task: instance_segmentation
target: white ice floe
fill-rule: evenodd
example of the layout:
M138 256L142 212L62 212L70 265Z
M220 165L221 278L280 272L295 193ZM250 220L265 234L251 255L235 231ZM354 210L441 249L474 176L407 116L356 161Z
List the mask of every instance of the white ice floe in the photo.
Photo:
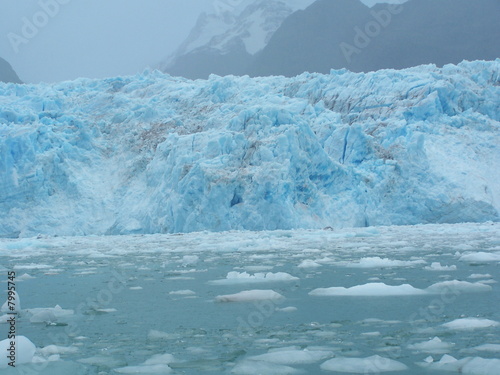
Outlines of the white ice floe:
M402 363L394 360L375 355L367 358L344 358L340 357L331 359L321 365L322 370L338 372L363 374L372 373L377 373L397 371L403 371L408 369L408 367Z
M253 356L248 358L248 360L265 362L284 365L298 365L315 363L332 357L335 354L331 351L317 351L311 350L311 351L307 350L280 350L269 352L265 354Z
M74 310L69 310L71 309L66 310L62 308L57 304L54 308L39 308L27 309L26 312L30 315L30 323L52 323L57 321L62 318L66 318L70 316L74 315Z
M194 291L190 290L179 290L175 291L172 291L168 293L171 295L176 295L187 296L191 296L197 294Z
M0 310L0 311L5 313L10 312L20 312L21 310L21 302L19 294L15 291L12 291L10 297L8 297L4 304L2 306Z
M473 253L468 253L460 256L459 260L471 263L479 262L477 263L490 262L500 262L500 253L475 252Z
M199 257L195 255L184 255L181 261L182 265L186 267L196 265L199 261Z
M342 287L320 288L315 289L308 293L312 296L392 296L415 295L421 295L426 293L423 290L415 288L409 284L405 284L397 286L392 286L381 283L368 283L370 284L359 285L348 288Z
M57 354L57 355L66 354L73 354L77 352L78 352L78 348L73 346L69 347L60 346L54 345L48 345L48 346L41 348L40 348L36 350L37 354L40 354L46 357Z
M234 294L230 295L221 295L216 297L215 300L218 302L244 302L264 300L280 300L285 298L284 296L272 290L250 290L244 291Z
M467 278L474 279L486 279L491 278L493 277L489 274L472 274Z
M447 323L443 324L442 326L451 330L470 330L487 328L494 327L498 326L500 324L496 321L482 318L460 318L462 319L457 319Z
M473 283L462 281L452 280L454 281L448 281L436 283L425 289L418 289L409 284L405 284L394 286L381 283L370 283L362 285L357 285L349 288L341 287L319 288L312 290L308 295L317 296L395 296L414 295L437 294L451 292L460 293L483 292L492 291L491 286L480 283Z
M266 362L262 362L250 360L244 360L236 364L236 365L230 372L237 375L254 375L258 374L265 375L283 375L302 374L303 372L299 370L292 367L276 364Z
M298 268L317 268L322 266L322 265L312 260L308 259L304 260L298 265Z
M486 359L479 357L467 357L459 360L449 355L444 355L439 362L434 362L427 361L418 364L422 367L434 371L453 372L468 375L498 375L500 367L500 359Z
M173 371L168 365L176 360L172 354L158 354L153 356L147 360L143 363L137 366L129 366L116 369L114 371L119 373L128 374L167 374Z
M42 270L54 268L54 266L45 264L36 264L33 263L29 264L19 264L14 266L13 269L16 270Z
M36 347L29 339L24 336L16 336L16 339L7 339L0 341L0 353L3 353L0 356L0 368L4 368L8 367L10 362L14 361L16 365L18 365L32 362L34 355L36 351ZM11 351L11 341L15 341L15 349L13 349L14 355L14 359L9 358Z
M447 266L445 265L441 265L441 263L439 262L434 262L429 266L424 267L425 270L434 271L453 271L457 270L457 269L456 265Z
M28 280L36 278L26 273L22 274L24 275L18 276L17 275L16 280L19 281L23 281Z
M271 273L273 272L264 273L260 273L250 274L246 272L239 273L241 272L232 271L227 274L226 279L219 280L209 281L209 284L218 285L236 284L243 283L256 283L279 282L283 282L299 280L299 278L293 276L287 273L283 272Z
M136 374L140 375L153 374L165 374L172 373L173 370L167 365L160 364L158 365L148 365L130 366L114 369L115 372L123 374Z
M474 350L479 351L492 352L496 352L500 353L500 344L483 344L473 348Z
M336 262L333 264L353 268L380 268L403 267L409 267L417 265L426 264L425 260L411 260L407 261L397 260L393 260L388 258L372 257L362 258L356 262L348 262L350 261L342 262Z
M288 307L280 308L276 308L276 311L281 312L294 312L298 310L296 307L290 306Z
M458 293L463 293L484 292L491 291L492 287L479 282L475 283L465 282L467 281L450 280L452 281L447 281L436 283L432 285L424 290L432 294L437 294L444 293L452 291Z
M434 338L428 341L414 344L408 346L409 349L418 351L426 353L439 354L444 354L449 352L455 345L454 343L450 343L444 342L438 337L434 337Z

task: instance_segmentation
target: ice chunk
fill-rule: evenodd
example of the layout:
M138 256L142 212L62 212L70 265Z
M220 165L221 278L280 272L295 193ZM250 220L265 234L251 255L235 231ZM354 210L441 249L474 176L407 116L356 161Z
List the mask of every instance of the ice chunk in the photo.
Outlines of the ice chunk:
M46 357L56 354L72 354L78 352L78 348L76 347L68 347L53 345L49 345L45 347L37 349L37 353L38 353Z
M331 351L320 351L298 350L279 350L260 355L253 356L248 358L250 360L257 361L261 361L271 363L286 365L293 365L308 364L313 363L324 360L333 356L335 354Z
M487 328L494 327L498 326L500 323L492 320L481 318L460 318L462 319L457 319L447 323L443 324L442 326L451 330L470 330Z
M424 267L425 270L434 271L453 271L457 270L457 269L456 265L446 266L441 265L441 263L439 262L434 262L429 266Z
M415 288L409 284L405 284L397 286L392 286L381 283L370 283L367 284L355 286L348 288L342 287L320 288L312 290L308 295L315 296L392 296L415 295L420 295L425 294L425 291Z
M226 279L211 281L208 283L215 285L237 284L242 283L259 283L276 282L293 281L300 279L287 273L283 272L271 273L273 272L264 273L260 273L250 274L246 272L241 273L234 271L227 273Z
M379 268L402 267L409 267L421 264L426 264L425 260L409 260L411 261L393 260L388 258L372 257L365 257L367 258L362 258L357 262L336 262L335 264L353 268Z
M288 307L280 308L276 308L276 311L283 312L294 312L298 310L296 307L290 306Z
M440 354L448 353L455 345L454 343L449 343L441 341L441 338L435 337L428 341L410 345L408 345L408 349L420 351L425 353Z
M216 297L215 300L218 302L244 302L264 300L279 300L284 299L284 296L272 290L250 290L244 291L234 294L230 295L221 295Z
M499 352L500 354L500 344L483 344L473 348L473 349L478 351L495 352Z
M20 312L21 310L21 301L19 295L16 291L12 291L14 292L11 292L10 301L8 296L8 298L2 306L0 310L0 311L5 313L10 312Z
M500 359L486 359L479 357L468 357L458 360L450 355L444 355L439 362L423 363L419 363L420 366L430 370L437 371L453 372L468 375L498 375L500 366Z
M158 354L153 356L144 362L144 365L154 365L163 364L167 365L175 361L175 357L173 355L169 354Z
M36 347L29 339L24 336L16 336L15 340L7 339L0 341L0 353L3 353L0 357L0 368L4 368L8 367L8 364L11 360L7 357L10 355L11 347L11 341L15 341L15 364L18 365L32 362L34 355L36 351Z
M471 283L464 281L453 280L451 281L447 281L436 283L432 285L425 289L428 292L434 294L438 294L451 291L464 293L473 292L487 292L492 290L491 286L480 283Z
M199 262L199 257L195 255L184 255L181 262L184 267L197 265L196 264Z
M474 279L483 279L489 278L493 277L489 274L472 274L467 278Z
M179 290L175 291L172 291L168 293L171 295L180 295L189 296L197 294L194 291L190 290Z
M402 363L394 360L375 355L367 358L342 358L342 357L330 359L321 365L322 370L338 372L353 373L363 374L388 372L397 371L403 371L408 369L408 367Z
M473 263L500 262L500 253L498 253L474 252L476 253L468 253L464 255L460 256L459 260L471 263Z
M114 369L115 372L123 374L167 374L172 373L173 370L167 365L161 364L155 365L148 365L130 366Z
M230 372L239 375L254 375L258 374L265 375L283 375L302 374L303 372L294 368L287 366L265 362L254 361L250 360L244 360L236 364L236 365Z
M298 265L298 268L316 268L321 267L321 264L318 263L312 260L308 259L304 260Z
M348 288L342 287L320 288L312 290L309 294L313 296L394 296L411 295L434 294L439 294L452 291L457 292L485 292L493 290L490 286L480 283L469 283L469 282L453 280L454 281L448 281L436 283L425 289L419 289L407 284L395 286L387 285L383 283L371 283L355 286Z

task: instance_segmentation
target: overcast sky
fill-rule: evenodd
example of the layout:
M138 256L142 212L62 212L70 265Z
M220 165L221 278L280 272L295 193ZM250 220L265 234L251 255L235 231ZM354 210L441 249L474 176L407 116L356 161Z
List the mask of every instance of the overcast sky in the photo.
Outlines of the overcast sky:
M93 77L103 77L137 73L149 65L153 65L169 55L186 37L202 11L214 9L214 2L219 0L26 0L20 1L0 0L0 56L10 62L22 80L26 82L50 82L76 78L80 76ZM59 4L59 9L51 7L43 9L41 3L54 3ZM36 29L22 28L26 25L24 17L34 25Z
M228 5L232 5L244 0L0 0L0 56L10 62L22 80L29 83L50 82L73 79L81 76L95 78L134 74L142 71L148 66L154 66L173 52L187 36L202 11L213 11ZM368 3L375 0L363 0Z

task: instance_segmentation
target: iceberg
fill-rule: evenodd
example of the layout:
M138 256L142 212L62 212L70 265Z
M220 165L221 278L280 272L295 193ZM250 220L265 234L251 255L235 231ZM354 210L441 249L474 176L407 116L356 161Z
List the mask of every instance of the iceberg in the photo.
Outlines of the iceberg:
M440 68L429 64L404 70L387 70L357 74L342 70L324 74L305 73L296 77L215 77L194 81L149 70L135 76L95 80L83 79L53 84L21 85L0 83L0 237L31 237L39 235L101 235L241 230L309 229L418 224L499 221L500 180L496 169L500 162L500 84L500 60L465 62Z

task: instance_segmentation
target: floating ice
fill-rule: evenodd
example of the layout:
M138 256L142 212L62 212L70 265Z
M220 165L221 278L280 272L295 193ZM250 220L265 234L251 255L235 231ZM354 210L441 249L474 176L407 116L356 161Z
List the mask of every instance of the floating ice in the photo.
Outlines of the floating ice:
M472 283L464 281L453 280L447 281L436 283L432 285L425 289L428 293L439 294L452 291L457 293L482 292L487 292L492 290L491 286L480 283Z
M444 354L449 352L455 345L454 343L449 343L441 341L441 338L435 337L429 341L408 345L408 349L420 351L425 353L440 354Z
M473 292L485 292L493 290L490 286L480 283L469 283L469 282L453 280L454 281L448 281L436 283L425 289L419 289L407 284L395 286L387 285L383 283L371 283L355 286L348 288L342 287L318 288L311 291L308 295L317 296L396 296L411 295L438 294L446 292L458 292L462 293Z
M53 308L37 308L27 309L26 312L27 314L31 315L30 320L33 323L52 323L57 321L62 318L66 318L70 316L74 315L74 310L69 310L71 309L65 310L61 306L57 305Z
M37 353L42 355L46 357L48 357L55 354L72 354L78 352L78 348L76 347L68 347L53 345L48 345L48 346L41 348L37 349Z
M276 311L283 312L294 312L298 310L296 307L290 306L288 307L280 308L276 308Z
M0 311L5 313L10 312L20 312L21 310L21 301L19 295L15 290L11 293L12 300L11 298L10 302L8 298L2 306L0 310Z
M500 344L483 344L473 348L473 349L478 351L495 352L499 352L500 354Z
M165 374L172 373L173 370L167 365L160 364L158 365L148 365L130 366L114 369L115 372L123 374Z
M333 264L354 268L380 268L403 267L409 267L421 264L426 264L425 260L409 260L411 261L393 260L388 258L372 257L365 257L367 258L362 258L357 262L337 262Z
M264 273L260 273L250 274L246 272L241 273L234 271L227 273L226 279L210 281L209 283L215 285L237 284L242 283L261 283L274 282L293 281L300 279L287 273L283 272L271 273L273 272Z
M457 270L457 269L456 265L446 266L441 265L441 263L439 262L434 262L429 266L424 267L425 270L434 271L453 271Z
M179 290L175 291L172 291L168 293L171 295L176 295L187 296L191 296L197 294L194 291L190 290Z
M477 252L475 253L468 253L464 255L460 256L459 260L471 263L478 262L478 263L491 262L500 262L500 253L491 253L481 252Z
M236 365L230 372L239 375L254 375L258 374L263 375L283 375L302 374L303 372L294 368L287 366L265 362L254 361L250 360L244 360L236 364Z
M311 351L307 350L283 350L273 351L265 354L253 356L248 358L250 360L257 361L261 361L271 363L286 365L293 365L308 364L318 362L332 357L335 354L331 351Z
M230 295L221 295L216 297L215 300L218 302L243 302L265 300L277 300L284 299L284 296L272 290L250 290L244 291L234 294Z
M494 327L498 326L500 323L492 320L481 318L460 318L462 319L457 319L447 323L443 324L442 326L451 330L470 330L487 328Z
M483 279L489 278L493 277L489 274L472 274L467 278L474 279Z
M342 358L342 357L330 359L321 365L322 370L338 372L353 373L363 374L372 373L377 373L397 371L403 371L408 369L408 367L402 363L394 360L375 355L367 358Z
M181 262L184 267L196 265L199 261L199 257L195 255L186 255L182 258Z
M342 287L320 288L315 289L308 293L312 296L392 296L415 295L421 295L426 293L422 290L418 289L408 284L405 284L397 286L392 286L381 283L370 283L368 284L355 286L348 288Z
M304 260L298 265L298 268L316 268L321 267L321 264L318 263L312 260L308 259Z
M468 375L498 375L500 367L500 359L486 359L479 357L468 357L458 360L450 355L444 355L440 361L436 362L427 362L419 363L420 366L433 371L438 371L453 372Z
M34 355L36 351L36 347L29 339L24 336L16 336L15 340L6 339L0 342L0 353L3 353L0 356L0 368L4 368L8 367L10 360L7 356L10 355L11 342L15 341L15 361L16 365L18 365L32 362Z

